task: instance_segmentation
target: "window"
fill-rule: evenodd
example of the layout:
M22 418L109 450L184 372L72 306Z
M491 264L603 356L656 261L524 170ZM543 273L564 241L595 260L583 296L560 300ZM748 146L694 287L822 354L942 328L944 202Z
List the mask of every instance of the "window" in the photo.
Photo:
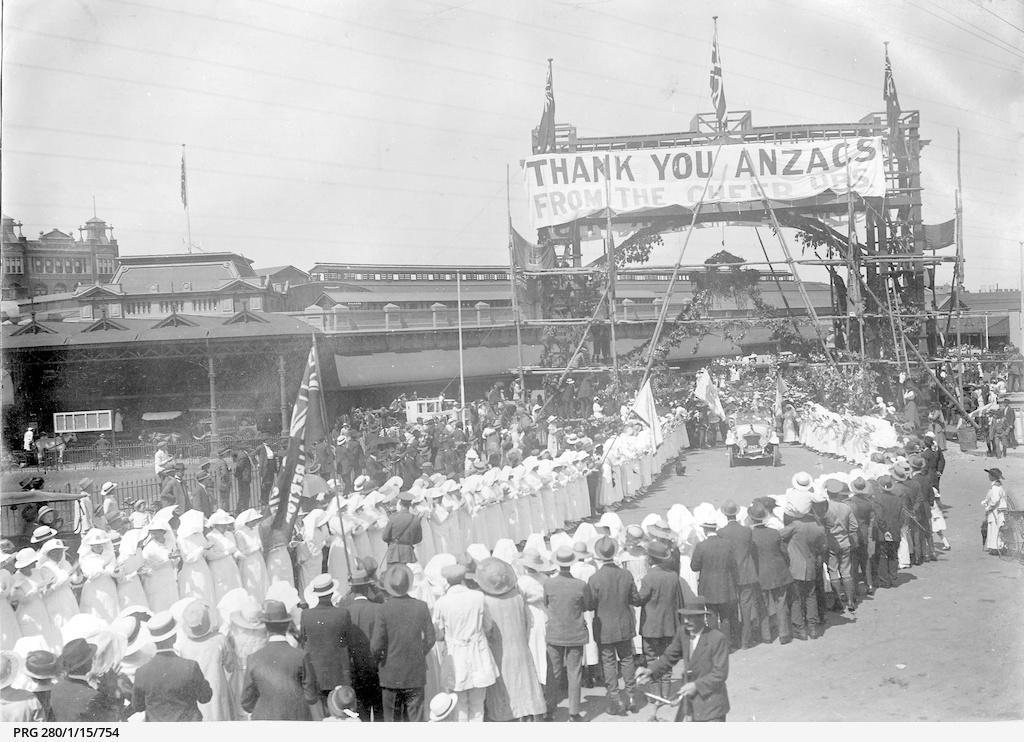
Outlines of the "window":
M33 272L39 273L43 272L43 262L42 258L36 257L32 260Z
M44 258L44 268L43 273L53 273L54 266L52 258Z
M80 274L84 273L84 263L82 259L74 259L74 274Z
M193 311L200 312L214 312L219 311L220 304L218 299L206 297L207 298L199 298L191 300L191 306Z
M184 302L176 300L159 301L159 309L161 313L165 313L180 312L184 306Z
M377 273L379 274L373 274L373 279L378 281L382 280L382 274Z
M111 258L97 258L98 270L98 274L114 274L114 260Z
M3 261L4 273L9 274L23 274L23 256L5 256Z
M136 301L134 302L125 302L123 305L123 310L125 315L148 315L151 310L151 306L150 302Z
M432 273L428 273L430 274L425 274L427 279L427 280L432 281L436 279L436 274Z
M406 273L402 273L397 277L401 280L415 280L416 276L413 274Z

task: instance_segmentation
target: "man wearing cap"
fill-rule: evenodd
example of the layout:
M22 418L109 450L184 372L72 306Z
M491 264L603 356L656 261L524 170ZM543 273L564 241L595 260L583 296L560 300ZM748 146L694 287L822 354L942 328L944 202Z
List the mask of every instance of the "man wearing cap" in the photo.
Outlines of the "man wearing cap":
M846 483L836 478L831 478L825 481L825 488L829 498L823 520L827 533L828 554L827 567L833 595L843 603L850 612L855 612L857 605L855 584L852 578L851 567L851 550L858 545L859 525L847 501L850 491Z
M379 681L377 659L371 649L371 640L381 612L381 603L370 599L369 592L373 587L371 578L361 565L355 564L349 577L350 592L340 602L349 612L351 624L348 647L353 688L356 694L359 717L365 722L371 721L371 710L373 714L373 721L382 721L383 714L382 697Z
M213 497L209 490L209 486L212 485L212 478L208 468L201 468L196 475L196 482L190 494L190 501L195 504L195 509L200 510L207 519L218 509Z
M405 563L391 564L381 577L381 584L391 597L383 604L371 641L371 649L380 660L379 679L382 693L384 721L423 721L426 678L426 657L435 643L435 633L429 609L425 603L408 595L413 579L412 572Z
M155 614L146 624L156 648L156 654L136 671L130 713L145 712L145 721L164 721L187 722L204 720L197 704L210 702L212 695L212 688L204 676L197 662L179 657L174 648L178 632L178 623L169 610Z
M739 578L735 551L731 543L719 535L716 514L713 508L709 506L703 518L699 518L706 538L695 545L691 558L691 570L699 573L698 582L698 593L703 596L711 612L717 617L720 630L731 642L733 621L737 610L737 586Z
M349 647L351 643L352 625L347 608L332 606L332 598L337 588L337 582L328 574L322 574L310 581L309 592L318 600L317 604L302 611L300 621L300 643L304 648L315 675L317 685L324 699L337 686L351 684Z
M672 667L682 659L684 663L684 682L679 692L684 698L677 713L677 720L681 720L689 711L694 722L724 722L730 708L726 684L728 673L729 640L723 633L707 626L707 618L712 612L699 595L692 605L679 610L682 625L666 650L659 659L638 671L636 680L640 683L656 680L671 671Z
M801 640L816 639L820 636L819 627L820 621L817 590L822 568L822 561L827 551L826 531L809 511L810 504L794 509L793 503L789 501L784 518L786 523L779 533L780 537L787 545L791 575L793 579L792 606L793 637Z
M318 720L322 718L321 696L317 685L316 674L308 654L288 643L286 635L293 619L284 604L275 600L264 600L261 617L269 636L267 644L248 657L241 695L241 707L255 720L301 721Z
M445 642L446 687L457 694L456 720L462 722L484 722L484 704L488 687L495 684L499 671L488 643L487 635L492 632L492 621L486 609L484 593L465 587L466 568L458 564L444 566L440 572L449 586L447 592L438 599L433 609L433 621L436 631L436 640Z
M896 483L892 476L883 475L876 481L879 491L873 500L875 553L872 558L872 571L876 577L877 587L892 588L896 584L898 569L898 552L904 528L904 509L902 500L896 491Z
M560 571L544 582L544 599L549 615L546 635L548 664L551 680L544 686L548 710L544 720L552 720L554 711L560 700L560 686L566 676L568 682L569 722L579 722L585 720L580 710L583 656L584 648L590 637L583 614L593 606L593 598L588 584L572 576L570 569L576 561L576 556L571 547L564 545L555 550L554 557Z
M758 583L761 594L759 603L761 611L760 621L761 639L767 644L772 642L771 616L775 615L777 633L781 644L787 644L792 641L789 592L793 579L791 574L787 548L780 535L779 530L768 526L769 512L759 498L749 507L747 515L752 524L751 533Z
M679 628L679 610L684 606L684 595L679 574L668 567L667 563L671 556L670 548L661 540L653 540L646 546L650 567L641 580L639 595L641 606L639 630L645 659L649 665L664 653ZM671 679L661 681L660 695L666 698L670 690Z
M421 521L421 516L410 511L414 497L412 493L408 491L400 494L397 512L390 515L381 536L383 542L388 545L385 557L385 564L390 565L398 563L409 564L417 561L414 547L423 540Z
M740 629L739 636L731 635L730 640L733 647L751 648L756 641L754 632L760 621L760 589L751 529L737 522L738 506L733 500L727 500L722 506L721 510L726 519L726 525L718 530L718 534L732 545L737 565L737 592Z
M594 640L598 645L607 694L608 714L623 715L638 710L635 694L635 672L633 638L636 634L635 615L633 608L642 604L632 575L615 563L617 544L610 536L603 536L594 543L595 558L600 566L587 582L592 598ZM624 707L620 704L618 696L619 669L623 678L626 702Z

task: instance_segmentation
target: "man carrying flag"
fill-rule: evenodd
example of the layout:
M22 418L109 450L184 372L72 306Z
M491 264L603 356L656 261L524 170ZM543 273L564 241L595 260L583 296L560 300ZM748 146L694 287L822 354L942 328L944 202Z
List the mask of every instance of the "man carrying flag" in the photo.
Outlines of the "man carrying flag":
M660 420L657 414L650 379L648 379L639 392L631 408L631 412L636 415L650 428L653 445L656 449L663 441L663 437Z
M272 530L282 529L289 534L294 525L303 492L305 473L309 453L325 434L323 399L320 378L320 370L315 340L311 348L292 414L287 451L277 480L270 494L269 507L273 515Z

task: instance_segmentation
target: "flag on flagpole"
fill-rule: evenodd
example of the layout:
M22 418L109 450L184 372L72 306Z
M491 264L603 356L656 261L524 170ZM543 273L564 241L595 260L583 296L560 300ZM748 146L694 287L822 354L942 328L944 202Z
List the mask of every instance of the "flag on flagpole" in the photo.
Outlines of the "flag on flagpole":
M660 419L656 410L650 379L648 379L638 393L630 411L635 414L649 426L652 432L652 442L655 447L660 446L663 441Z
M185 147L183 144L182 147L180 181L181 195L181 200L184 208L188 208L187 191L186 163L185 161Z
M718 391L710 375L706 369L703 369L698 372L696 380L696 386L694 392L695 396L705 402L708 406L710 411L715 414L724 419L725 413L718 396Z
M884 56L885 62L883 89L883 95L886 105L886 116L889 133L890 149L896 154L905 154L905 147L899 131L899 118L902 113L894 80L891 63L886 44Z
M535 270L550 269L555 267L555 252L552 245L536 245L529 241L518 233L510 223L510 245L514 262L517 268L528 270Z
M774 409L775 415L781 415L783 411L783 400L785 395L788 391L788 387L780 375L777 376L776 395Z
M713 42L711 63L710 84L712 99L720 131L724 131L726 124L726 104L722 71L719 49L716 19Z
M549 66L545 90L544 110L538 127L537 146L537 153L555 152L555 102L553 92L553 85L551 59L548 59Z
M306 468L314 445L324 437L326 429L324 416L320 369L315 340L311 348L292 414L289 432L289 442L283 465L269 498L269 507L273 515L273 529L284 528L289 532L294 525L303 493Z

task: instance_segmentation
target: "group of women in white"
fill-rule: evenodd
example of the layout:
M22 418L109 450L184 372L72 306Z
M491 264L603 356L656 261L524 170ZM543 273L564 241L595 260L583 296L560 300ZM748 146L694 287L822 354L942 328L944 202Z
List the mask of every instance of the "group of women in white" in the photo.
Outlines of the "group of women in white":
M801 412L799 428L799 443L812 450L838 457L863 466L869 463L873 452L899 446L899 438L892 423L880 417L865 415L855 415L847 411L836 413L816 403L808 403Z

